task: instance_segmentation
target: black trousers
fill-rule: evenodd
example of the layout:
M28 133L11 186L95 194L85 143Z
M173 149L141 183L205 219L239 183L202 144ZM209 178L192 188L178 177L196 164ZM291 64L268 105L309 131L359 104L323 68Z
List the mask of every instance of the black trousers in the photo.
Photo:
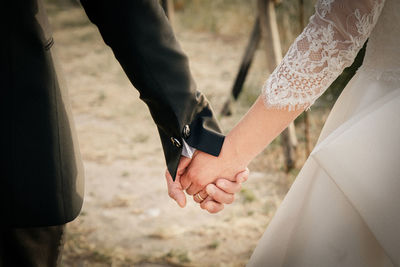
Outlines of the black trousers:
M65 224L59 226L22 228L13 228L1 226L0 245L0 267L32 267L48 267L59 266L61 259L61 255L64 243Z

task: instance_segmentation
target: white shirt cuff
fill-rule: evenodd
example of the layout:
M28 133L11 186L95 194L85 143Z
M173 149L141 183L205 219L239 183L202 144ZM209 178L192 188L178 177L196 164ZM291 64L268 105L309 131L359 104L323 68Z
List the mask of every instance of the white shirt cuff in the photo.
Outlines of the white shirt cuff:
M181 155L186 157L188 158L192 158L193 155L196 150L196 149L192 147L185 142L185 140L182 140L183 142L182 152Z

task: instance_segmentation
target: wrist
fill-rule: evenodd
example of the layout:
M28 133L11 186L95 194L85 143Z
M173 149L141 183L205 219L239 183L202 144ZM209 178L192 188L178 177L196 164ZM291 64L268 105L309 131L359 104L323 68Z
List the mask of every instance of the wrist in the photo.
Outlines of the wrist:
M228 134L225 138L221 151L221 156L220 154L221 159L223 162L227 162L230 169L235 171L239 171L244 170L247 166L249 162L246 160L243 153L240 153L238 145L234 137Z

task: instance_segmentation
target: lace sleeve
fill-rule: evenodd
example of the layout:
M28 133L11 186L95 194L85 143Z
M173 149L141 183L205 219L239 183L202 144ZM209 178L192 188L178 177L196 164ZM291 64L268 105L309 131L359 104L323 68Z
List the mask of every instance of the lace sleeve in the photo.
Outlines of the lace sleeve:
M370 34L378 18L385 0L319 0L316 5L315 14L310 18L310 22L301 34L296 39L280 64L270 76L264 85L262 92L267 108L287 108L291 110L310 107L314 102L330 85L341 73L343 69L351 65L359 51Z

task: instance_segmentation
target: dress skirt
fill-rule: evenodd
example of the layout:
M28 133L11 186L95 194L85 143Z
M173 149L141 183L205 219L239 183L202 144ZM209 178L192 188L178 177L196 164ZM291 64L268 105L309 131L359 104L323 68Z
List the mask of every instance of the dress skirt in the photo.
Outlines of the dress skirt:
M383 81L371 78L361 68L345 88L332 110L322 131L317 144L292 186L261 239L247 266L265 266L316 267L323 266L357 267L400 266L400 80Z

